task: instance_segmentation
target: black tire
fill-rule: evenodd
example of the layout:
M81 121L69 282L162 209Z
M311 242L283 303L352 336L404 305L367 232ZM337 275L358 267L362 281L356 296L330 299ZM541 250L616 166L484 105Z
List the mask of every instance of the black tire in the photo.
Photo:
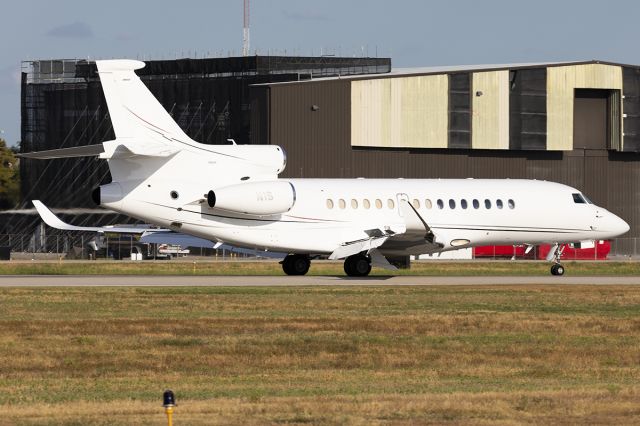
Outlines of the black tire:
M348 276L359 277L367 276L371 270L371 263L369 257L361 254L357 254L349 257L345 259L344 268L345 272Z
M564 275L565 269L561 264L554 264L551 268L551 274L555 276L560 276Z
M304 275L307 273L310 267L310 261L308 256L302 255L296 255L292 254L286 256L282 263L282 267L285 274L297 276Z

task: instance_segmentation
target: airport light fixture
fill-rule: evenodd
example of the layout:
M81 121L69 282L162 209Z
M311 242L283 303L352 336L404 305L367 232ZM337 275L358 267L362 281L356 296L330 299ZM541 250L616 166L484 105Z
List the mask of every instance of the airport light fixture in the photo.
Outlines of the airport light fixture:
M168 426L172 426L173 425L172 421L173 409L177 404L175 402L175 397L173 391L167 389L163 394L163 405L165 408L165 412L167 416Z

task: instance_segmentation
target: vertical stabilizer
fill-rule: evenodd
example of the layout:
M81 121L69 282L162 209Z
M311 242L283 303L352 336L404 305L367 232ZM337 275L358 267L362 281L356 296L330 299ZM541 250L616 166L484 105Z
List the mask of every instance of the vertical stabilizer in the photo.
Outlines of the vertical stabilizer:
M191 140L182 130L137 76L134 71L145 66L144 62L132 60L105 60L96 62L114 130L117 139L127 145L136 143L147 144L155 142L170 145L172 139L185 142ZM123 139L132 139L127 142Z

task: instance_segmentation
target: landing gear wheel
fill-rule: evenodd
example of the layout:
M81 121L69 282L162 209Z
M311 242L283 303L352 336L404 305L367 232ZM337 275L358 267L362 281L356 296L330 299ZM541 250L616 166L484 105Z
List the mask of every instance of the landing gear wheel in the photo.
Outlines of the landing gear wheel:
M310 266L310 262L309 257L305 255L295 254L288 254L285 258L281 263L284 272L288 275L298 275L296 276L305 275L308 271Z
M362 277L366 276L370 273L371 269L371 262L369 257L365 255L361 254L356 254L358 255L353 255L346 258L344 264L344 269L345 273L349 276L356 277Z
M551 274L557 276L561 276L563 275L565 271L564 267L560 264L554 264L551 268Z

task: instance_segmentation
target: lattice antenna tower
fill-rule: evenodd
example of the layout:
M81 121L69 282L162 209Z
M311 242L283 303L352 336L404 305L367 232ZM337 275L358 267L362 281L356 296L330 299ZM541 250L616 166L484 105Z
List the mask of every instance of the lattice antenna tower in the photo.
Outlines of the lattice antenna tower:
M249 23L250 13L250 0L244 0L243 26L243 45L242 52L243 56L248 56L250 47L250 32L249 28L250 22Z

